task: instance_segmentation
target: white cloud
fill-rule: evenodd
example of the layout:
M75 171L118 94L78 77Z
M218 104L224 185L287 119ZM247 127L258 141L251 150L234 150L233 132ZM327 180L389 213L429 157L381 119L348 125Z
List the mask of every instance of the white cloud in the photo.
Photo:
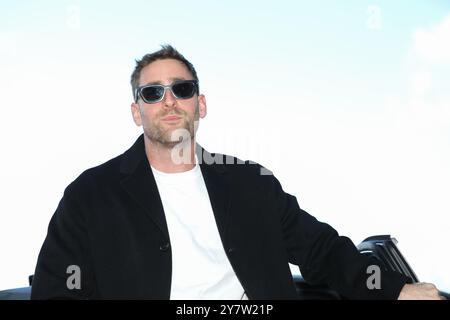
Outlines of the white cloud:
M448 15L442 22L429 28L421 28L416 31L413 36L413 40L412 53L414 57L419 59L419 60L428 64L443 63L450 63L450 15Z
M412 43L406 58L406 63L409 80L409 91L407 99L400 99L405 101L406 109L408 113L409 121L415 119L415 125L419 126L423 128L444 127L450 125L450 94L448 88L450 81L450 14L443 19L443 20L436 24L426 28L420 28L415 31L412 36ZM401 109L401 114L405 111Z
M410 87L404 97L400 95L388 102L395 111L396 121L398 148L403 148L396 163L404 163L398 171L402 174L404 180L413 179L412 185L403 184L396 195L397 199L401 199L400 194L404 195L402 206L406 209L412 220L408 232L405 232L405 251L421 280L436 283L442 290L450 291L450 282L446 276L446 270L450 264L450 257L444 255L446 239L441 230L447 230L450 226L447 212L450 208L447 202L450 172L448 165L450 157L449 139L450 113L450 94L448 88L450 81L450 14L440 22L427 28L418 28L412 35L412 42L406 57L406 79Z

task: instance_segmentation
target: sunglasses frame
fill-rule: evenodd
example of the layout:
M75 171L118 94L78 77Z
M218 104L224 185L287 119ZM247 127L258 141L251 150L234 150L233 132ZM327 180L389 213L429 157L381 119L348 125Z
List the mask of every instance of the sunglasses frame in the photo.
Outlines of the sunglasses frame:
M198 81L196 80L178 80L176 81L175 81L169 85L155 84L151 84L138 87L135 92L135 102L137 103L139 97L146 103L151 104L159 102L163 100L165 96L166 91L169 89L174 97L177 99L187 99L192 98L195 94L196 92L198 95L199 90ZM173 86L178 84L182 84L183 83L192 83L194 86L194 92L192 96L185 98L180 97L176 95L173 91ZM163 88L164 90L163 94L160 99L152 101L147 101L142 94L142 90L149 87L156 87Z

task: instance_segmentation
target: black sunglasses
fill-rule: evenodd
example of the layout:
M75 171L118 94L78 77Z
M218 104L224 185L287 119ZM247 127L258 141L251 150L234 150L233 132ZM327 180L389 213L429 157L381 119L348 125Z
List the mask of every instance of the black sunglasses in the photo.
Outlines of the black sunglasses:
M180 99L188 99L192 97L196 93L199 91L198 86L198 80L179 80L181 81L176 81L171 84L166 86L157 84L153 85L148 85L142 86L136 89L135 96L136 103L140 96L144 102L149 103L154 103L162 101L165 95L166 89L170 89L175 98Z

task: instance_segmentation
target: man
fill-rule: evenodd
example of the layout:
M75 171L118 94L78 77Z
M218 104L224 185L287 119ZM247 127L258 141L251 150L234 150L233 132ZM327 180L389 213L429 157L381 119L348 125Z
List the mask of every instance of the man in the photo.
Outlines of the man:
M406 277L397 273L381 270L381 289L369 289L366 284L368 266L375 262L359 254L349 238L338 236L336 231L299 208L295 197L284 192L278 180L266 169L257 164L218 154L210 154L194 141L199 119L207 115L206 97L199 93L198 77L192 64L171 46L163 46L161 50L144 56L137 64L131 78L134 100L131 110L134 121L144 132L130 149L123 154L99 166L86 171L67 187L48 228L48 233L40 253L32 286L32 298L122 299L294 299L296 294L288 262L299 265L306 282L326 284L348 298L377 298L384 299L409 298L439 298L437 289L429 284L411 285Z

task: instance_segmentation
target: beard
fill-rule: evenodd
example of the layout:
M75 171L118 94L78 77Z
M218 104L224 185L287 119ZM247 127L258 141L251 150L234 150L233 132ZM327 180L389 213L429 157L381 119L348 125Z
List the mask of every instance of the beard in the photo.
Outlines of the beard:
M196 130L197 130L199 118L199 107L197 103L193 119L184 111L179 109L175 109L169 112L162 112L148 122L148 124L144 126L144 133L149 140L155 143L163 145L172 148L176 145L185 142L189 142L194 139ZM175 115L181 118L177 124L172 126L165 125L160 119L168 115Z

